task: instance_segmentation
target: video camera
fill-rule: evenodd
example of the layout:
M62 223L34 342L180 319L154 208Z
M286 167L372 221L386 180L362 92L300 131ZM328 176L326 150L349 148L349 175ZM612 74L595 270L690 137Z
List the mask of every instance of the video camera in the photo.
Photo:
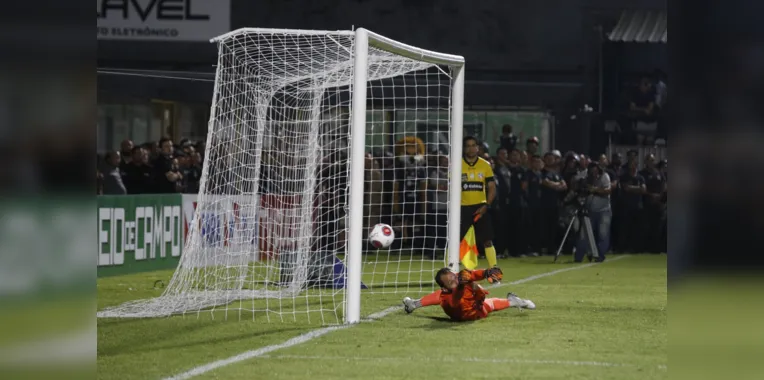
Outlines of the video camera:
M591 194L589 187L590 185L589 176L586 177L573 179L568 193L563 200L564 206L578 206L580 207L584 205L587 197Z

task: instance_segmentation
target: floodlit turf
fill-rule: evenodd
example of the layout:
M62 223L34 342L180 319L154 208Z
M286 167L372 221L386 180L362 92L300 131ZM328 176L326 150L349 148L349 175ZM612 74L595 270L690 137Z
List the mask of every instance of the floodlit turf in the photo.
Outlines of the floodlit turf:
M410 315L398 310L378 320L331 332L301 344L228 365L195 377L201 379L449 379L453 378L492 379L667 379L666 255L635 255L618 260L540 278L513 286L505 286L492 290L492 295L503 296L510 290L535 302L539 309L533 311L503 310L475 323L455 323L448 321L439 307L420 309ZM153 319L104 319L98 321L98 379L158 379L182 373L196 367L263 347L278 344L321 327L303 322L273 323L189 317L173 317ZM162 289L152 289L156 280L168 281L172 272L161 272L98 279L98 309L135 299L158 296ZM551 258L502 259L499 264L505 271L505 283L560 269L576 267L583 264L551 264ZM362 314L367 315L399 305L402 295L386 294L363 298Z

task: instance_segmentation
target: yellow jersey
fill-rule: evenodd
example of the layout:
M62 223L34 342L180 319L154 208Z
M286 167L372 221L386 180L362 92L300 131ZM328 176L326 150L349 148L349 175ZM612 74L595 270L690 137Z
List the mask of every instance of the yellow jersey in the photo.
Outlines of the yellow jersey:
M461 184L462 188L461 199L461 206L468 206L487 203L486 192L488 183L494 181L494 174L489 162L482 158L478 157L476 161L471 165L463 157Z

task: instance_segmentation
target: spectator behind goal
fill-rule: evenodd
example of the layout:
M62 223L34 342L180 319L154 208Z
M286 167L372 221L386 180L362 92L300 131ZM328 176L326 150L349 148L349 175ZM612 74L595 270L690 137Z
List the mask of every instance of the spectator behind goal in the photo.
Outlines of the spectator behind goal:
M106 156L102 171L102 193L105 195L125 195L127 192L120 173L119 166L121 162L120 153L117 151L109 151Z
M153 178L153 169L148 163L148 152L140 146L137 146L132 149L132 160L124 166L124 174L123 179L129 194L138 194L153 193L155 188L155 182Z
M177 162L173 157L174 147L171 139L165 137L159 140L159 149L157 157L154 161L153 165L154 169L154 178L157 184L157 193L174 193L179 192L179 185L178 183L182 181L183 177L179 170Z

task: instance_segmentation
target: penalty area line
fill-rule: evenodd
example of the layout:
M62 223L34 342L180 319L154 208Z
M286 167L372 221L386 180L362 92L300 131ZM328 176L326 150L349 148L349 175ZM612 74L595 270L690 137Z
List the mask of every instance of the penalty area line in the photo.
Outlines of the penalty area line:
M169 377L164 380L185 380L229 365L254 358L258 357L262 357L270 353L281 349L293 347L322 336L334 331L346 329L355 326L355 324L348 324L346 325L337 325L317 329L290 339L280 344L272 345L249 351L224 359L211 362L191 369L191 370ZM583 269L602 264L600 263L590 263L556 270L535 275L514 281L486 287L490 289L511 285L515 285L524 283L570 271ZM372 314L362 320L361 322L369 322L381 319L394 312L401 310L403 306L394 306ZM605 263L619 260L628 257L628 255L623 255L606 261Z

